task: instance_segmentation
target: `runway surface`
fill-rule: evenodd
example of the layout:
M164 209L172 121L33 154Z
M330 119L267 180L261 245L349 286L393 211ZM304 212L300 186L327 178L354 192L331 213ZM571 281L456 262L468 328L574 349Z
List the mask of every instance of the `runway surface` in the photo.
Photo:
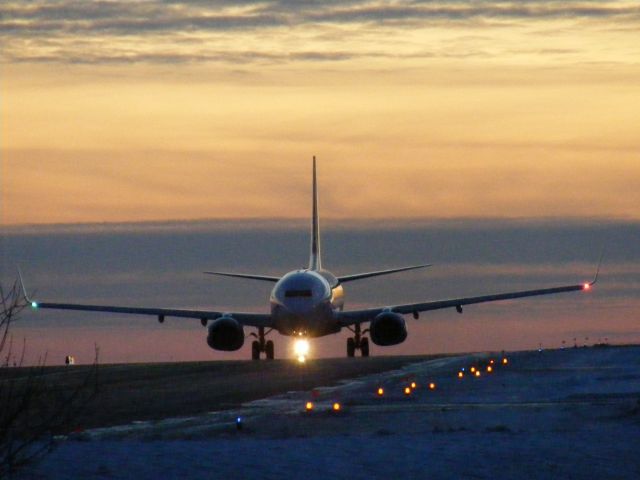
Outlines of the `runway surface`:
M412 361L396 369L348 380L334 386L318 385L245 403L239 408L212 411L206 414L152 421L144 421L72 435L28 474L38 478L155 478L159 477L202 478L501 478L636 478L640 477L640 347L603 347L506 354L507 364L500 355L482 354ZM479 378L471 373L471 366L481 371ZM307 412L305 403L313 401L313 409ZM340 411L333 411L334 403L340 403Z
M134 421L151 420L200 414L216 410L227 410L239 407L246 402L294 390L307 390L319 385L329 385L343 379L385 371L430 358L435 356L402 356L388 357L316 359L302 365L292 359L268 361L223 361L175 363L98 365L98 392L82 414L69 428L75 430L126 424ZM92 367L86 366L50 367L43 370L48 383L61 391L71 391L84 381ZM30 370L24 369L21 373L27 375Z

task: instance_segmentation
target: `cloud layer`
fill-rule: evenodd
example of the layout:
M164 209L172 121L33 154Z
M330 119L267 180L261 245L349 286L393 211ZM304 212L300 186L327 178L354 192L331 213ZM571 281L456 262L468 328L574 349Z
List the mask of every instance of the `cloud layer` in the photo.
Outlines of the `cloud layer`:
M0 36L4 62L125 63L156 63L205 62L278 64L296 62L335 62L365 58L403 59L510 56L511 47L504 44L504 32L536 38L531 45L537 54L554 55L576 54L598 55L598 49L588 41L574 49L559 48L544 41L546 35L566 35L569 30L579 27L580 31L571 35L585 37L596 34L602 38L612 33L621 38L636 32L640 23L640 5L626 1L537 1L510 2L490 0L466 2L456 0L379 2L373 1L300 2L290 1L213 2L149 1L142 2L62 0L58 1L11 2L0 5ZM439 43L430 35L442 28L446 43ZM484 36L470 35L469 29L480 29Z

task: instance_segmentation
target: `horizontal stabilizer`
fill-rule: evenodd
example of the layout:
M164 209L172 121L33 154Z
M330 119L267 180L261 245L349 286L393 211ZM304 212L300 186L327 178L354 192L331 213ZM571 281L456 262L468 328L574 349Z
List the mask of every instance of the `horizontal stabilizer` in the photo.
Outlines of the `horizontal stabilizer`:
M235 273L223 272L209 271L205 271L204 274L232 277L249 279L265 281L272 282L276 282L280 280L280 277L267 276L261 275L247 274Z
M393 273L423 268L431 266L431 264L425 264L423 265L417 265L378 271L368 272L338 277L340 283L372 277L377 276L385 275Z

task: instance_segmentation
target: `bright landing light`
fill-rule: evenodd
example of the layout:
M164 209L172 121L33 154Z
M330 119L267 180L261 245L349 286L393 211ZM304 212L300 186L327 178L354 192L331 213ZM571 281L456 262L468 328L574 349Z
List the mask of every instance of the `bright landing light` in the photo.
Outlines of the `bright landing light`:
M309 352L310 348L309 342L305 339L297 339L294 343L294 351L297 358L300 363L304 363Z

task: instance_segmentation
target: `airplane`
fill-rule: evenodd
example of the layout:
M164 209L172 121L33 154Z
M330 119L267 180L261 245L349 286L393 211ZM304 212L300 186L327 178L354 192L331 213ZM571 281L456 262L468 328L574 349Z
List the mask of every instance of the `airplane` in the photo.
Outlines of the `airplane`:
M19 276L24 296L34 310L54 309L155 316L161 324L167 317L190 318L200 319L202 325L208 328L207 343L213 350L236 351L243 347L246 337L244 327L257 328L257 333L249 333L255 339L252 343L252 360L259 360L262 354L269 360L274 359L274 344L272 340L266 340L266 336L274 330L282 335L295 337L301 341L295 348L302 362L309 348L306 339L339 333L344 327L352 332L346 343L347 357L354 357L357 350L362 357L368 357L370 352L368 333L373 343L379 346L388 346L402 343L408 335L404 315L411 314L416 320L422 312L454 307L458 313L463 313L463 306L487 302L577 291L589 291L597 281L600 264L593 281L585 283L538 289L378 307L356 310L344 310L344 283L400 272L429 267L429 263L348 275L336 276L322 267L316 169L316 159L314 155L312 175L312 212L309 267L291 271L280 277L246 273L207 271L202 273L210 275L240 278L275 283L270 295L270 313L250 313L198 310L43 302L32 300L28 295L20 271Z

